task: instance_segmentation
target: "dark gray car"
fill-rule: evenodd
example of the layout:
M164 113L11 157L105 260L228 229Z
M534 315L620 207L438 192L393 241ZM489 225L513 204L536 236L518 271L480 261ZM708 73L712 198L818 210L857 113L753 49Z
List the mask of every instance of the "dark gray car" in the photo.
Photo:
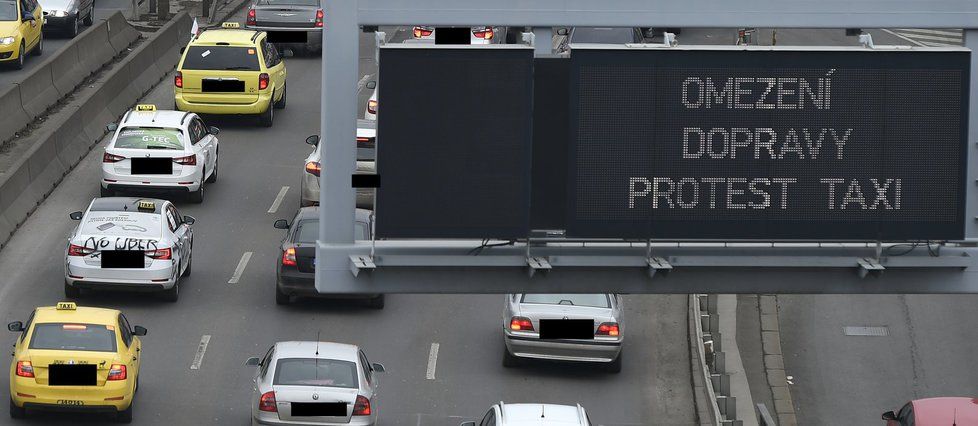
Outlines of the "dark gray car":
M325 18L323 8L319 0L257 0L251 6L247 14L245 28L268 32L269 41L281 49L286 48L308 52L321 52L322 46L322 31Z
M52 30L61 31L72 37L76 36L80 31L81 24L88 26L92 25L94 18L94 0L40 0L39 2L43 10L44 22L43 29L46 31Z

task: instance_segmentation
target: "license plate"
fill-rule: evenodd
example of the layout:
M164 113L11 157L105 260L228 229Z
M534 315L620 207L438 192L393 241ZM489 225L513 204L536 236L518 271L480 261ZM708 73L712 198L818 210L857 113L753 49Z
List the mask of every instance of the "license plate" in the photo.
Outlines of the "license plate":
M81 406L85 405L83 401L77 400L59 400L56 402L60 405L75 406Z

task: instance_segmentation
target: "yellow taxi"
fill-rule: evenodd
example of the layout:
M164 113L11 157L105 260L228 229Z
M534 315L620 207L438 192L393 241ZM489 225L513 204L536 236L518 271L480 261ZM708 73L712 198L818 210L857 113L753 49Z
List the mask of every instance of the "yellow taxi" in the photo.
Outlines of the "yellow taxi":
M203 114L226 114L230 115L257 114L261 125L271 128L273 120L273 110L285 108L286 101L286 67L282 58L292 56L292 51L286 50L282 55L267 39L267 32L240 29L239 23L224 23L220 29L206 29L192 39L183 50L174 79L175 109Z
M11 64L17 69L23 69L25 55L29 53L40 55L43 49L43 41L42 28L44 20L41 7L36 0L0 0L0 63Z
M139 337L146 335L147 330L139 326L131 327L125 316L117 310L76 306L74 302L59 302L55 307L37 307L25 323L18 321L8 323L8 330L19 333L14 346L14 355L10 370L10 415L14 418L23 418L28 410L107 413L124 423L131 423L133 411L133 396L138 385L141 344Z

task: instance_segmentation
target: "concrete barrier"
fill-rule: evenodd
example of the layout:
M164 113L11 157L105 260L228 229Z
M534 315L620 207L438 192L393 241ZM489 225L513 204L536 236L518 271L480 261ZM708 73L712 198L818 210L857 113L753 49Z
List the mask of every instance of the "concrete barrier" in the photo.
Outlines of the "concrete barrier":
M27 113L30 120L32 121L42 114L50 107L54 105L60 100L62 96L53 83L52 72L49 63L43 63L36 67L19 82L22 106Z
M127 22L122 12L116 11L105 22L109 42L116 52L120 52L130 46L134 41L138 39L140 35L138 31Z
M79 57L77 48L75 42L75 38L64 46L58 53L47 58L47 65L51 69L53 85L58 91L61 97L66 96L74 91L77 86L95 70L85 69L79 65Z
M102 21L92 26L74 40L75 46L78 52L79 65L84 69L93 72L108 62L119 53L113 47L109 42L107 27L107 21Z
M0 89L0 118L0 142L8 140L13 137L15 133L25 127L30 121L30 117L23 108L20 91L20 87L16 85L10 85L4 89Z

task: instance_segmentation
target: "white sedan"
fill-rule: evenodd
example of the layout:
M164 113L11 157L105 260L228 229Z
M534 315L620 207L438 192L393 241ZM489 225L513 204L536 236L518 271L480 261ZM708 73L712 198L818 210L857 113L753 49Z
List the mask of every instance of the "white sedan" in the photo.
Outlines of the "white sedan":
M219 129L215 127L206 127L200 117L193 113L176 111L157 111L154 105L138 105L136 110L127 113L119 124L110 124L107 128L115 133L104 149L102 169L101 196L109 197L118 192L161 192L187 194L194 203L203 202L204 182L211 183L217 181L219 142L217 136Z
M175 302L178 297L180 277L190 276L191 270L193 239L192 225L195 221L194 217L180 215L176 207L170 202L165 200L119 197L95 198L84 213L80 211L70 213L69 218L80 221L69 237L65 253L65 295L71 298L78 298L81 289L113 289L137 291L160 292L165 300Z

